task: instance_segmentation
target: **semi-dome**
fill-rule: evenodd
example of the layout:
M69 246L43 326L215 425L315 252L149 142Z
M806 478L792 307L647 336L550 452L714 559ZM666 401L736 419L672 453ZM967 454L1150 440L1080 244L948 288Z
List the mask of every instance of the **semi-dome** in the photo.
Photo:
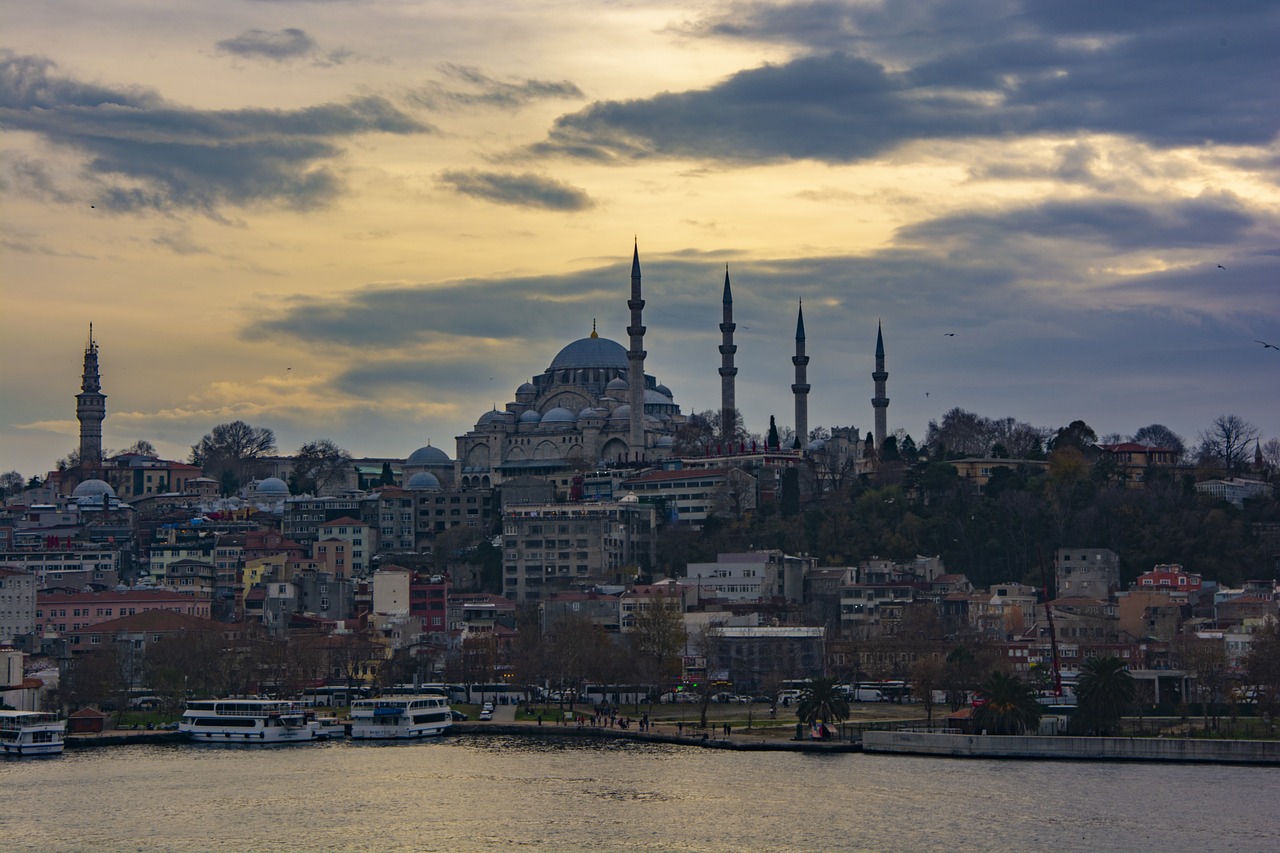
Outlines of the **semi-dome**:
M541 422L543 425L554 424L566 424L571 425L576 422L576 416L569 410L563 407L556 407L549 410L542 415Z
M72 496L77 498L88 497L115 497L115 492L109 483L99 479L88 479L78 484L73 491Z
M658 391L653 389L645 389L645 400L646 404L658 404L668 406L672 405L673 401L669 395L665 395Z
M566 369L599 368L628 369L626 349L619 343L605 338L589 337L571 343L560 351L553 360L548 370L553 371Z
M541 421L542 417L540 413L535 410L531 409L522 413L519 418L519 423L537 424Z
M273 496L288 497L290 493L287 485L282 479L274 477L270 477L262 480L257 484L255 492L260 496Z
M406 467L423 467L435 465L451 465L452 463L447 454L439 448L431 446L427 446L415 450L406 461Z
M441 489L441 484L437 477L429 472L423 471L412 475L406 483L406 488L411 491L437 491Z

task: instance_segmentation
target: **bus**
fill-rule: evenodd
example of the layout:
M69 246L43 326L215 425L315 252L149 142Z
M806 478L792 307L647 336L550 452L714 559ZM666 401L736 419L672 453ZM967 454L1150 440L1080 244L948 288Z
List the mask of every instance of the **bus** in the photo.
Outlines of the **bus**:
M348 707L353 700L368 697L369 693L368 689L360 686L323 686L305 689L298 703L306 707L316 707L320 706L335 707Z

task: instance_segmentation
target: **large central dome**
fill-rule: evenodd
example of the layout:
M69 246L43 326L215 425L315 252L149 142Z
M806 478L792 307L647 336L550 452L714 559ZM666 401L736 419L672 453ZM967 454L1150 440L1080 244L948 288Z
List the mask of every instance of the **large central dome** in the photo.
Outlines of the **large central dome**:
M553 360L548 370L553 371L565 369L596 368L611 368L624 370L628 368L627 351L622 345L614 341L599 337L589 337L572 342L561 350Z

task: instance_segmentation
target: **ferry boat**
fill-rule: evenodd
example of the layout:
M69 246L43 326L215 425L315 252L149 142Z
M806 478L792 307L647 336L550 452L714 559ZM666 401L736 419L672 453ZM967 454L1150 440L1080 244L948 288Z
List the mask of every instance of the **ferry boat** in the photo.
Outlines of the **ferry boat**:
M440 735L452 725L452 712L445 697L433 694L393 695L358 700L352 703L350 710L350 736L353 740L366 739L408 739Z
M20 756L41 755L59 755L63 753L66 721L54 713L10 710L0 710L0 754Z
M179 731L194 741L203 743L272 744L313 741L326 739L329 733L321 727L314 714L295 702L276 700L246 699L190 700L178 726Z

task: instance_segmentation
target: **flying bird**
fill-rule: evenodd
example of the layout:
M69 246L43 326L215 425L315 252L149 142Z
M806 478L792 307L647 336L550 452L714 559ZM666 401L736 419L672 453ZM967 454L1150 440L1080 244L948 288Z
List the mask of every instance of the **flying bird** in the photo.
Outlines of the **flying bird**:
M955 335L955 333L944 333L944 336L950 337L954 337Z
M1264 341L1254 339L1256 340L1254 341L1261 344L1267 349L1275 349L1280 351L1280 346L1273 345Z
M1223 265L1219 264L1218 263L1217 268L1220 269L1224 270L1226 269Z

